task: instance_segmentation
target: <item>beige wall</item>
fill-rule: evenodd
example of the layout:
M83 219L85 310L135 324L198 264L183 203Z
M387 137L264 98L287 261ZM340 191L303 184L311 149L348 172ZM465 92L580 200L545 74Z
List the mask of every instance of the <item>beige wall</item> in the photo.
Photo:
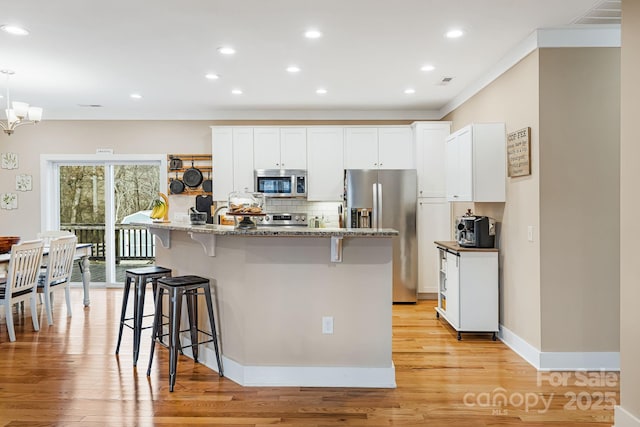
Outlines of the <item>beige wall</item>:
M40 229L40 154L95 154L97 148L112 148L116 154L164 154L172 152L197 153L211 153L211 122L203 121L49 121L45 120L38 125L20 128L11 136L0 135L0 152L13 152L19 155L19 170L0 169L0 193L15 192L15 174L32 174L34 187L32 192L18 192L19 206L18 210L8 210L0 209L0 235L15 234L25 239L34 238Z
M475 213L491 216L501 221L500 254L501 275L500 302L500 323L536 348L541 347L540 322L540 249L538 235L532 243L527 241L527 226L533 225L536 232L539 228L539 153L538 80L538 52L534 51L463 105L443 119L453 121L453 131L473 122L506 122L507 133L527 126L531 128L532 138L531 144L532 172L531 176L507 179L507 204L477 203L473 208ZM454 207L454 215L463 213L469 204L463 204Z
M539 50L540 75L540 266L542 338L541 350L555 352L587 351L615 352L619 350L619 223L620 50L616 48L560 48Z
M454 130L472 122L505 121L507 132L529 126L532 131L531 143L532 175L525 177L507 179L507 201L504 205L476 203L473 207L475 213L491 216L501 221L501 324L542 352L615 352L619 350L617 313L619 309L618 237L619 233L618 203L619 141L619 48L584 48L579 49L541 49L534 52L444 119L452 120ZM527 240L527 226L534 226L534 242ZM454 206L454 214L461 214L469 204Z
M640 70L640 3L636 0L622 0L623 14L621 66L621 204L621 223L626 225L620 237L621 275L620 345L621 349L621 406L636 417L640 419L640 352L640 311L637 307L640 303L639 269L640 247L637 242L636 234L640 232L636 218L640 209L640 200L638 186L640 182L640 169L637 164L640 157L640 146L636 127L640 113L640 86L637 81Z

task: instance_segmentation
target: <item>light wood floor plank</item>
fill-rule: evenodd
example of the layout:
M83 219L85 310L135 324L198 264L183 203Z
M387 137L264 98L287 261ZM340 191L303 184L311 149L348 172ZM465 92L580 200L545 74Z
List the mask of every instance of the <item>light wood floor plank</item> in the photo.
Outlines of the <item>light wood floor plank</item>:
M91 308L82 307L82 290L73 288L72 293L74 316L67 319L63 298L55 299L54 326L47 326L43 305L39 307L41 332L33 332L28 306L20 316L14 311L17 342L9 343L4 315L0 315L0 426L199 426L208 425L241 427L280 426L327 427L344 426L530 426L607 426L612 424L613 414L610 403L619 403L618 374L611 373L609 384L581 386L575 374L568 372L567 383L560 386L550 384L548 374L540 384L537 371L500 342L493 342L488 335L464 335L462 341L456 341L456 332L434 315L433 302L424 301L414 305L396 305L393 309L393 358L396 368L397 389L360 389L292 387L242 387L185 357L179 360L177 383L173 393L168 392L167 351L158 347L151 377L146 377L150 340L148 330L144 332L138 370L131 366L131 330L125 330L119 358L114 354L122 292L117 289L92 289ZM507 396L507 406L491 405L499 395Z

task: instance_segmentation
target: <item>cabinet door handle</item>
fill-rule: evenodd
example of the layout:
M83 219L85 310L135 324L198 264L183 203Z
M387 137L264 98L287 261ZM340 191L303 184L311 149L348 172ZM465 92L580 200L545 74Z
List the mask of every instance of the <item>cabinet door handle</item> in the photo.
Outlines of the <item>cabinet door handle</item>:
M460 196L456 195L453 195L454 198L458 198Z

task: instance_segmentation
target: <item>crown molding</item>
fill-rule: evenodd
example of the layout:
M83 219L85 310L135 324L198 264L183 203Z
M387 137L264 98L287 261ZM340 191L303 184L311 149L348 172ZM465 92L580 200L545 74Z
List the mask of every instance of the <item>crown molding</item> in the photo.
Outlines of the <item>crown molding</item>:
M518 44L479 79L467 87L451 101L440 109L438 119L442 118L463 104L511 68L536 49L543 48L599 47L621 47L621 25L595 25L593 26L567 27L558 28L538 29Z

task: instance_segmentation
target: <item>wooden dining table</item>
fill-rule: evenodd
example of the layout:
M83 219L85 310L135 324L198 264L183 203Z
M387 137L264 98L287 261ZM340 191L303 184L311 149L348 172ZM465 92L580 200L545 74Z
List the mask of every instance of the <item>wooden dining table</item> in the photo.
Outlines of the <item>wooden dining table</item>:
M78 243L76 247L74 259L78 261L78 264L81 274L84 294L83 301L84 306L88 307L90 304L90 296L89 291L90 287L91 275L89 265L89 258L91 254L91 243ZM5 277L8 271L10 257L10 253L0 254L0 277ZM43 250L43 263L46 263L49 251L49 247L45 246Z

